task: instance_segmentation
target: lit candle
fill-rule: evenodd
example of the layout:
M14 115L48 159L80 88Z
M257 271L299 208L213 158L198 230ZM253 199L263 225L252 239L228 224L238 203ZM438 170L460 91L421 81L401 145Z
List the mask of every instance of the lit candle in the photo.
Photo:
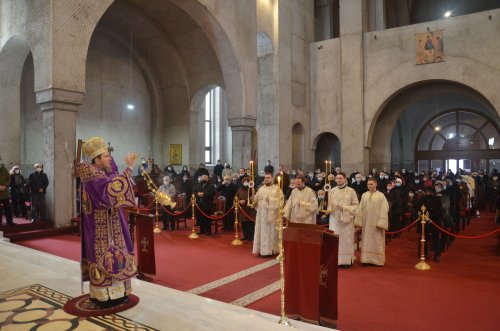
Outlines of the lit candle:
M325 160L325 171L328 176L328 162L329 161Z
M251 180L254 181L254 161L252 160L250 161L251 173Z
M281 191L280 193L281 189L281 176L279 176L277 177L278 185L278 199L279 207L281 207Z

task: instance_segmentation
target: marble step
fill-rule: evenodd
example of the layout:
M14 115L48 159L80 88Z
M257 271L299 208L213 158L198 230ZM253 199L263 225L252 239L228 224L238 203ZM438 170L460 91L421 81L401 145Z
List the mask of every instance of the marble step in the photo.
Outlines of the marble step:
M3 231L0 231L0 241L6 242L10 242L10 239L3 236Z

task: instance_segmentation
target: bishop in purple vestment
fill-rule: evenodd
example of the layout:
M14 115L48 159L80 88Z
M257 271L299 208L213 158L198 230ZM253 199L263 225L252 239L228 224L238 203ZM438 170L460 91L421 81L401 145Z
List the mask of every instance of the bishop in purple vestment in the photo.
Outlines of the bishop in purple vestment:
M84 143L83 152L92 162L84 161L76 167L82 183L81 201L82 251L81 269L84 281L90 281L90 299L102 305L110 305L117 304L123 301L131 291L131 279L137 272L133 246L127 224L122 207L135 205L132 183L130 177L136 156L129 153L125 158L128 168L119 175L117 167L108 151L104 140L95 136Z

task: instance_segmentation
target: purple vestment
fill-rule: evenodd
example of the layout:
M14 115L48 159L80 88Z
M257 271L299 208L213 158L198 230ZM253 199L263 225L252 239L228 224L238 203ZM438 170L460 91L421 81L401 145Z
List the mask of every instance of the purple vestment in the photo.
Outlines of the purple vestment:
M78 165L78 171L82 184L81 200L82 252L81 268L84 281L90 281L91 289L91 297L96 297L100 300L113 299L124 295L122 289L127 295L130 291L130 278L137 274L137 270L134 255L134 248L131 240L127 222L121 207L128 206L135 206L135 200L130 175L130 170L125 170L122 174L118 174L116 164L112 160L112 174L107 173L88 162L83 162ZM119 283L121 294L115 293L102 294L102 289L115 287Z

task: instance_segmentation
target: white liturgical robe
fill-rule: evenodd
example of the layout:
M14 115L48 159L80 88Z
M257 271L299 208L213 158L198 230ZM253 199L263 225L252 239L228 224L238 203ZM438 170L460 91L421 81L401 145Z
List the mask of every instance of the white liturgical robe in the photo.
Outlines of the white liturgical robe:
M389 206L386 198L384 194L378 191L372 192L368 191L363 194L361 200L357 213L354 225L362 227L361 256L361 263L366 263L378 265L385 265L385 232L388 228L388 216Z
M254 199L257 213L256 214L255 229L253 245L253 254L267 255L271 255L278 252L277 245L278 244L276 227L278 218L279 206L278 186L274 185L265 185L261 186L256 193Z
M318 212L318 203L317 198L315 193L312 189L308 187L304 187L301 191L297 188L293 189L292 193L286 203L284 210L284 217L291 222L297 223L316 224L316 216Z
M335 187L329 191L328 200L328 209L330 212L329 225L329 229L335 232L339 237L339 248L338 265L351 265L355 259L354 231L355 233L354 221L359 203L355 190L345 185L343 188Z

